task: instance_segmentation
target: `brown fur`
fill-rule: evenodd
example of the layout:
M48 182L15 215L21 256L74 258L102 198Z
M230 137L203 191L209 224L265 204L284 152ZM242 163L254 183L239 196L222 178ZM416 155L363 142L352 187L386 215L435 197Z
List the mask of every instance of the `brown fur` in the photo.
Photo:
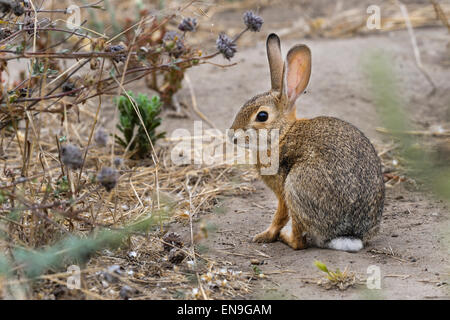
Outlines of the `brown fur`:
M282 55L275 52L279 49L279 42L270 34L267 43L272 87L278 88L281 82L281 91L272 90L254 97L245 104L235 118L232 129L280 129L279 158L279 169L277 175L261 175L262 179L278 198L278 207L271 224L265 231L255 236L254 242L272 242L278 238L295 249L302 249L306 247L306 234L308 234L318 246L325 246L328 241L338 237L356 238L366 242L379 228L384 202L384 186L381 170L381 163L372 145L362 132L347 122L331 117L319 117L312 119L296 119L295 110L295 99L304 91L309 79L311 61L309 49L303 45L293 47L288 54L288 66L282 67L281 61L270 61ZM270 118L265 122L258 122L254 119L260 110L268 111ZM280 232L290 217L292 221L292 233ZM261 170L261 165L258 160L256 167ZM287 72L287 76L279 78Z

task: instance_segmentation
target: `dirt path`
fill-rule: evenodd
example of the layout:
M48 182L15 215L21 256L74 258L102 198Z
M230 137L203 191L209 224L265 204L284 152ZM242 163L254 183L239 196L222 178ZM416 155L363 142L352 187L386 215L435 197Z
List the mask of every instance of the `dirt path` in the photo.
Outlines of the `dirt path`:
M267 227L276 208L276 197L258 180L255 184L256 191L245 197L224 198L213 213L198 217L195 228L202 219L218 228L199 244L209 249L206 253L216 259L229 262L238 269L251 270L250 259L254 257L264 263L257 267L269 276L267 280L258 281L250 298L338 299L371 298L398 299L450 298L448 286L449 274L449 209L429 196L408 190L402 185L387 189L387 196L381 232L368 247L357 253L349 253L313 248L301 251L294 251L280 242L269 244L255 244L250 241L253 235L263 230ZM445 46L448 36L444 29L417 30L417 35L425 63L440 90L431 101L423 97L431 89L415 65L408 35L404 31L369 37L335 40L304 40L312 49L313 71L308 93L298 100L298 117L311 117L322 115L336 116L351 122L362 130L375 144L382 144L382 137L376 133L377 118L369 91L364 80L364 71L361 62L369 50L383 50L394 58L402 96L413 117L419 125L428 126L449 120L450 112L439 114L449 106L449 70L441 66L439 62L445 54ZM243 103L253 95L268 89L269 79L264 42L260 42L257 47L239 52L235 61L240 62L237 67L221 69L207 65L190 74L200 109L221 129L226 129L232 122L234 115ZM323 289L315 283L323 276L313 264L314 260L320 260L333 270L347 266L361 278L366 279L368 266L375 265L380 268L382 278L381 285L382 290L367 290L363 284L345 291ZM193 129L192 119L168 120L165 125L168 132L180 127ZM180 232L188 239L188 230L185 226L174 224L171 228ZM184 88L180 98L189 101L189 92ZM294 42L283 43L283 53Z

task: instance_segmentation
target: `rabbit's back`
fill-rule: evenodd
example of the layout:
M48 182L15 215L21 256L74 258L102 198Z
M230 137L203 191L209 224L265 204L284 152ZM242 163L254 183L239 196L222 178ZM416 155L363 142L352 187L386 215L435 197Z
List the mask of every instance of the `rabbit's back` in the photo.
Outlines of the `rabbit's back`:
M313 119L296 121L289 130L281 144L280 155L280 173L285 177L284 188L285 198L291 212L291 216L304 226L308 233L315 237L319 245L334 238L345 236L366 240L377 230L383 209L384 195L384 185L381 170L381 163L372 144L362 132L347 122L331 117L318 117Z

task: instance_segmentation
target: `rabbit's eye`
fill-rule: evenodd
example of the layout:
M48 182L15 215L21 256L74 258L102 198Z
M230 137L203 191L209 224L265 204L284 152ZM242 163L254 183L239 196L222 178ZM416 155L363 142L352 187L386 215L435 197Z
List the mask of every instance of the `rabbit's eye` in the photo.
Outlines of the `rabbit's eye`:
M263 122L267 121L268 117L268 113L264 111L260 111L257 115L256 119L258 120L256 121Z

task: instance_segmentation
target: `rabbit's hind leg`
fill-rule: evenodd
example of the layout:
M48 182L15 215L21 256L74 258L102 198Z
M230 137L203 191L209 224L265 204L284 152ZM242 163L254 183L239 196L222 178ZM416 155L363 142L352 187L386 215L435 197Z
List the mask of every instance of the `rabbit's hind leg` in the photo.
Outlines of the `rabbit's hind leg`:
M288 230L283 230L280 234L280 240L295 250L304 249L307 247L306 236L304 232L304 229L301 224L293 218L292 221L292 231Z
M277 239L279 234L281 230L287 223L289 219L288 210L284 200L282 197L279 197L278 202L278 206L277 210L274 215L270 226L264 231L254 236L253 242L258 242L262 243L273 242Z

